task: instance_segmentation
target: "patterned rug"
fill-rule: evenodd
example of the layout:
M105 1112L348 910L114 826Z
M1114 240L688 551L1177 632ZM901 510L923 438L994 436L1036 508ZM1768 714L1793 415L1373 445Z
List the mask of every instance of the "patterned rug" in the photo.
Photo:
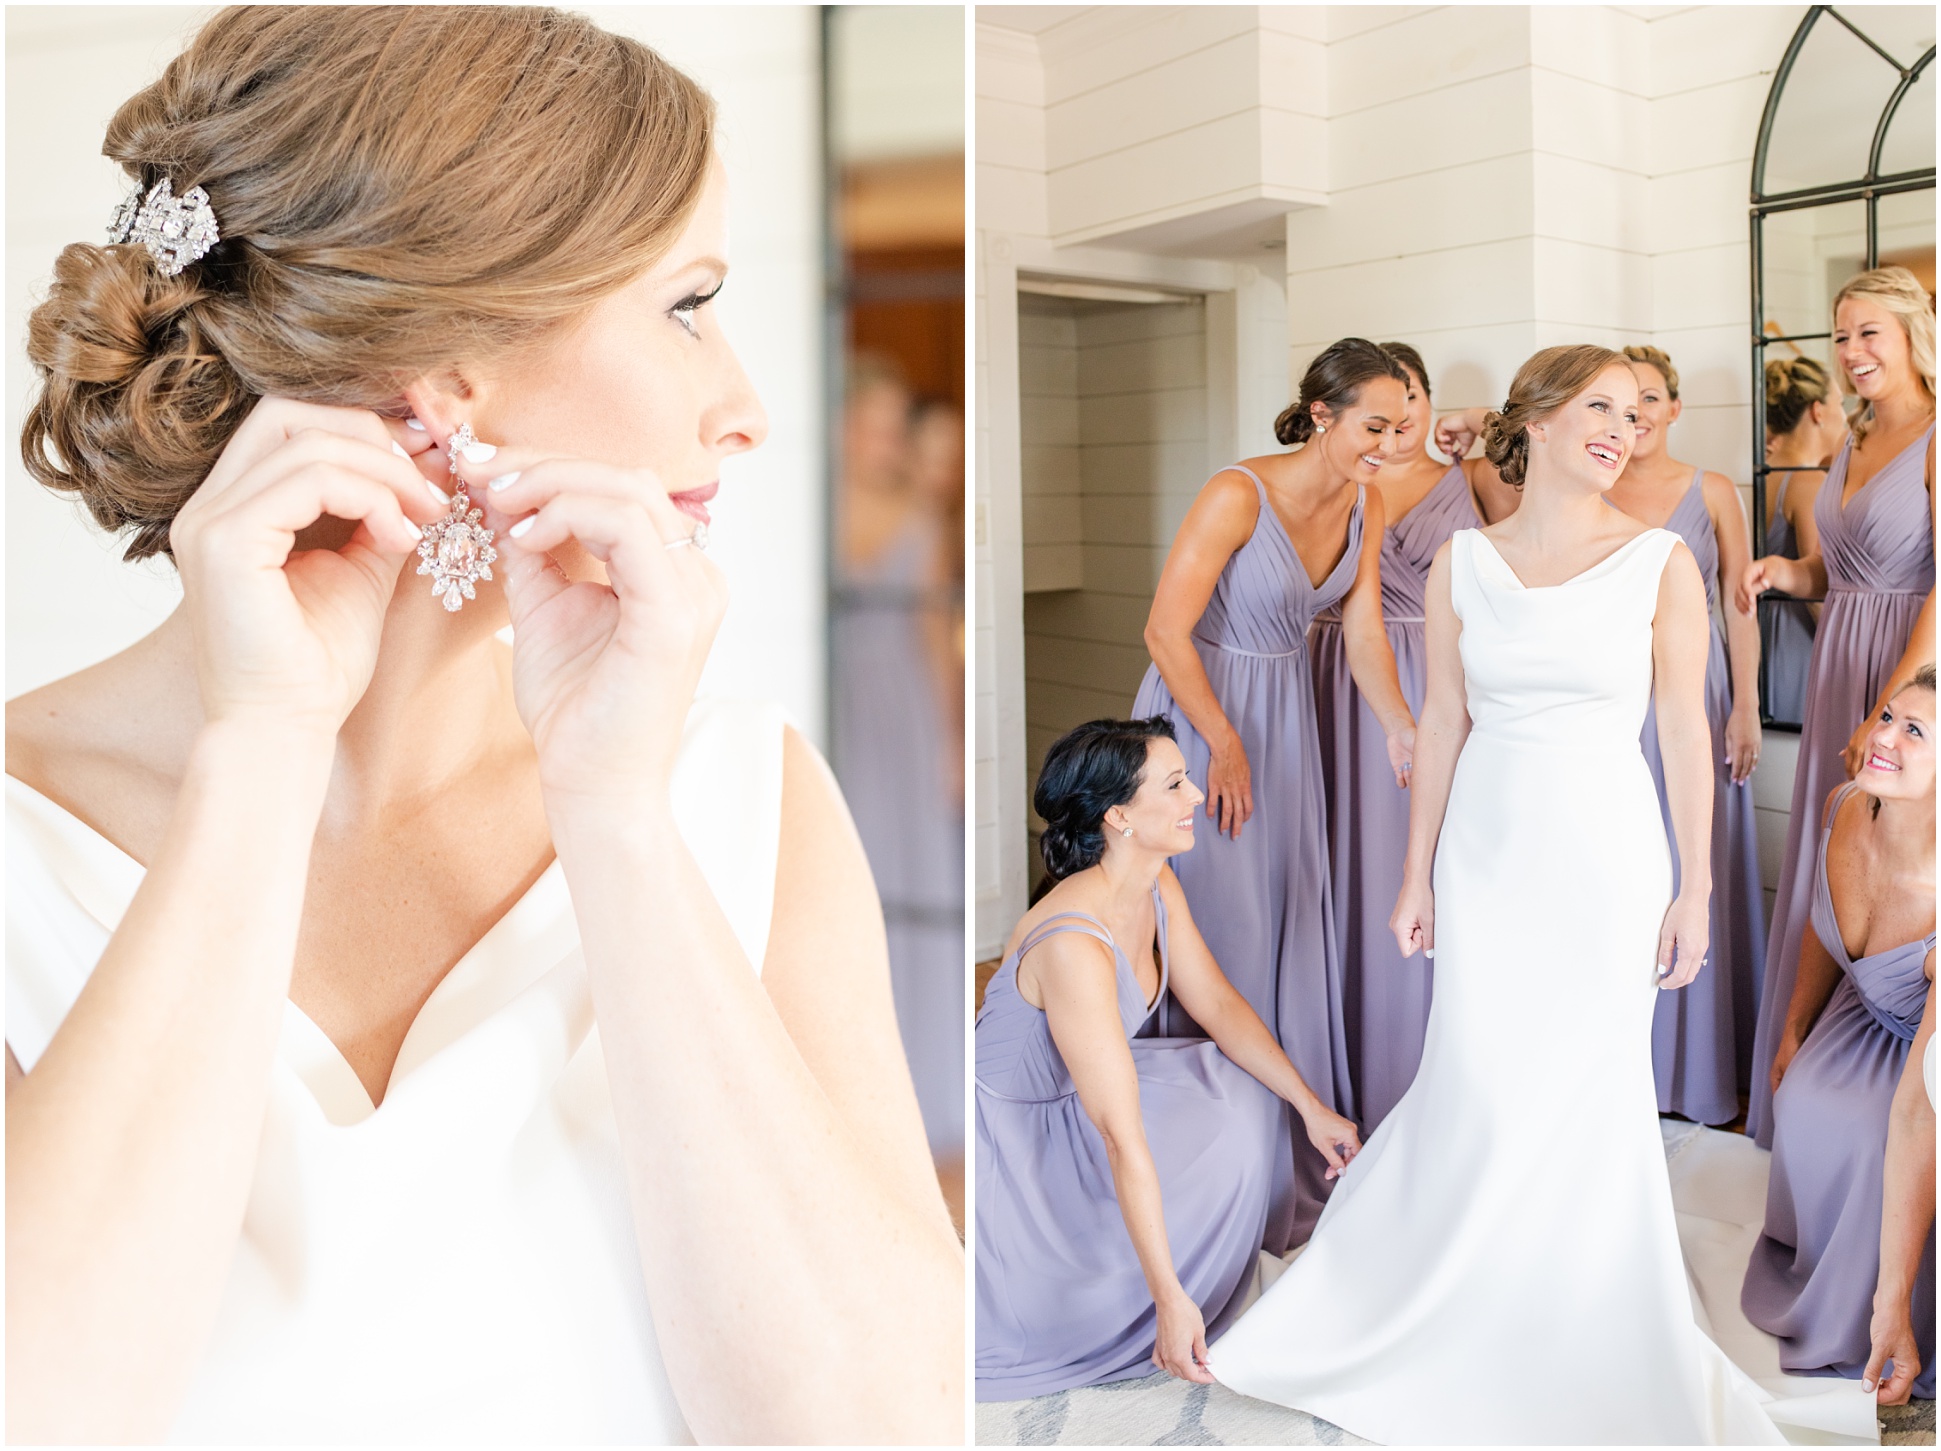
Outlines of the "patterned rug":
M1317 1417L1243 1397L1221 1385L1193 1385L1156 1372L1150 1376L1014 1402L980 1403L976 1409L976 1440L979 1445L1275 1445L1286 1446L1370 1444ZM1665 1119L1662 1124L1680 1230L1697 1302L1694 1309L1721 1346L1746 1372L1778 1393L1788 1380L1778 1371L1776 1343L1748 1324L1738 1310L1738 1283L1764 1211L1766 1154L1741 1136ZM1881 1412L1882 1445L1935 1445L1934 1402L1923 1401ZM1265 1261L1268 1280L1280 1266Z

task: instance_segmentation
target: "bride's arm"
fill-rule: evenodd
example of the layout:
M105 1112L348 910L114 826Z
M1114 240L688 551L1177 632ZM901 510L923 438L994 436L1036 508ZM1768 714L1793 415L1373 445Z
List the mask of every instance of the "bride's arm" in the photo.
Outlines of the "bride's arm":
M162 1440L214 1324L247 1202L296 947L311 845L329 781L337 728L368 682L393 581L419 534L400 506L435 515L418 474L395 455L376 415L266 399L246 420L172 529L204 716L166 831L137 892L75 1003L30 1073L9 1084L6 1106L7 1431L10 1442ZM314 549L286 562L293 534L326 512L365 523L341 552Z
M1661 988L1668 990L1686 986L1702 967L1708 943L1711 882L1711 824L1714 782L1712 737L1704 706L1704 681L1712 628L1703 583L1691 551L1681 542L1674 546L1661 576L1653 625L1654 705L1668 804L1679 866L1679 890L1664 918L1658 952Z
M703 1442L895 1441L929 1443L962 1438L962 1255L930 1167L891 1005L881 913L860 847L834 784L817 756L791 732L786 752L781 858L765 974L755 974L664 805L643 812L555 809L552 826L582 933L647 1287L664 1360L687 1422Z
M1426 687L1423 709L1417 723L1408 838L1402 888L1390 925L1405 956L1434 948L1432 873L1434 857L1458 759L1470 728L1459 645L1462 625L1454 610L1451 589L1451 544L1445 544L1437 553L1428 576L1425 601Z

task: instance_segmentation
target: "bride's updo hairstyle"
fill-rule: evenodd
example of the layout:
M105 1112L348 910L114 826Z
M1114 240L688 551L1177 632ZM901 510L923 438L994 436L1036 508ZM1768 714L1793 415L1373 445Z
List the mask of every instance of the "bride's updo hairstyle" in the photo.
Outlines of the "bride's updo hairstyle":
M43 384L22 432L25 466L43 485L77 495L104 528L129 532L128 559L168 552L170 525L254 403L265 394L402 415L401 391L412 379L516 356L644 272L681 234L705 185L715 125L710 97L646 46L559 10L493 6L294 6L231 7L214 15L160 77L115 113L102 150L144 189L168 178L177 197L200 185L220 226L221 242L174 277L163 276L140 243L67 245L29 322L28 355Z
M1306 442L1314 433L1312 406L1319 402L1337 414L1356 403L1363 386L1371 379L1386 377L1407 385L1409 379L1401 364L1380 346L1364 339L1351 337L1336 341L1314 358L1303 375L1297 401L1279 414L1274 423L1275 436L1283 446Z
M1790 434L1806 415L1813 404L1830 402L1830 376L1823 365L1808 356L1789 359L1774 359L1767 362L1764 369L1766 426L1774 436Z
M1840 303L1851 297L1864 298L1892 314L1900 323L1908 339L1910 362L1931 406L1936 396L1936 330L1934 305L1923 285L1910 269L1900 266L1887 266L1861 272L1847 282L1836 295L1832 310L1836 324ZM1865 400L1849 422L1854 442L1857 446L1875 424L1874 404ZM1853 381L1841 363L1843 383L1848 391L1858 393Z
M1546 419L1588 387L1598 375L1613 364L1630 365L1624 353L1592 344L1549 347L1533 355L1519 368L1503 408L1485 415L1482 438L1485 456L1505 482L1521 489L1527 473L1529 441L1526 425Z
M1046 825L1040 843L1042 859L1053 882L1096 864L1104 856L1104 816L1111 807L1129 802L1140 788L1152 739L1176 736L1169 719L1158 716L1139 720L1099 719L1080 725L1055 741L1047 750L1034 793L1033 808Z

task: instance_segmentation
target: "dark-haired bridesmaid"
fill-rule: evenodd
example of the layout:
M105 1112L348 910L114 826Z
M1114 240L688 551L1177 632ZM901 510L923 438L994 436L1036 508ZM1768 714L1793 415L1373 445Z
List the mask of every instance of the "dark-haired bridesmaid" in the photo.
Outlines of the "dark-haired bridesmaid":
M1912 271L1894 265L1860 273L1835 297L1833 343L1843 383L1863 400L1847 442L1835 459L1814 503L1820 550L1794 561L1769 555L1748 565L1739 588L1738 608L1749 611L1760 592L1773 587L1797 598L1825 600L1815 638L1798 750L1788 832L1772 913L1753 1062L1748 1130L1762 1146L1771 1147L1771 1070L1791 996L1811 901L1818 809L1835 785L1858 774L1866 758L1866 738L1886 702L1935 659L1935 515L1934 507L1935 319L1932 300Z
M1396 786L1406 785L1415 730L1382 623L1379 555L1386 515L1374 484L1407 415L1406 372L1390 355L1366 339L1348 338L1328 346L1305 370L1298 401L1276 419L1276 437L1295 451L1251 458L1214 474L1177 530L1144 632L1153 661L1138 692L1135 714L1171 720L1190 776L1205 782L1206 812L1217 828L1175 870L1213 953L1325 1106L1354 1117L1326 841L1325 811L1307 630L1320 610L1339 605L1345 650L1354 677L1377 720ZM1323 1157L1286 1130L1280 1134L1264 1246L1275 1254L1306 1241L1329 1189Z
M1812 514L1828 465L1848 434L1839 383L1818 361L1807 357L1771 360L1765 365L1766 439L1765 460L1769 470L1766 531L1768 553L1792 561L1819 554L1818 530ZM1761 633L1760 672L1767 709L1774 720L1797 724L1803 720L1807 677L1820 606L1809 601L1773 596L1759 606Z
M1372 1133L1412 1082L1420 1060L1432 991L1432 964L1427 958L1404 959L1387 924L1401 886L1408 831L1409 795L1397 789L1381 725L1355 685L1340 610L1332 606L1319 614L1308 634L1329 839L1334 916L1342 978L1348 1065L1357 1117L1365 1133ZM1381 617L1409 712L1419 711L1425 692L1424 589L1434 553L1458 530L1495 522L1515 511L1518 494L1490 469L1466 471L1460 460L1445 464L1430 454L1431 403L1429 375L1419 353L1405 342L1381 345L1403 367L1407 401L1394 452L1383 463L1374 482L1387 522L1379 537Z
M1051 889L1016 927L976 1023L976 1387L978 1400L1016 1399L1145 1374L1150 1366L1205 1384L1208 1340L1226 1326L1247 1292L1265 1223L1274 1139L1283 1132L1279 1099L1293 1105L1332 1178L1359 1150L1355 1126L1320 1103L1209 952L1167 859L1193 850L1199 793L1165 719L1088 722L1050 746L1034 795ZM1170 993L1212 1039L1160 1037L1159 1004Z

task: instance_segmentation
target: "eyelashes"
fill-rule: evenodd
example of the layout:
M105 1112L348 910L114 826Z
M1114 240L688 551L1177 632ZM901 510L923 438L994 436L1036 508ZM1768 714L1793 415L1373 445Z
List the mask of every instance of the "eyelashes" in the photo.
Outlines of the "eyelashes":
M705 293L695 292L684 297L669 310L670 315L691 334L698 334L692 317L700 308L710 303L717 297L725 283L725 279Z

